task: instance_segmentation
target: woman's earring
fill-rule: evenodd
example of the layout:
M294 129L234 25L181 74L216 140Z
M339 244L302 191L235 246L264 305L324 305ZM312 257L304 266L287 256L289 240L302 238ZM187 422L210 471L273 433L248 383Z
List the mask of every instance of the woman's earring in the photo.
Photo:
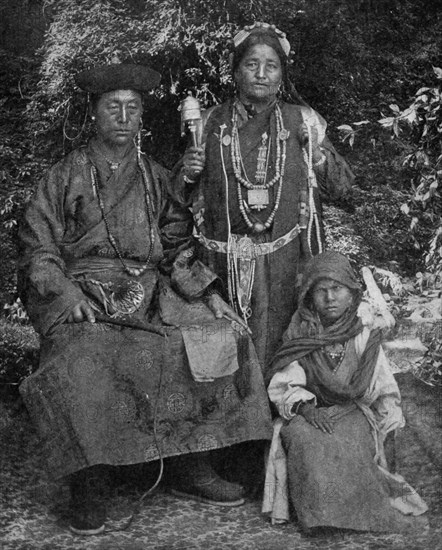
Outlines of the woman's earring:
M92 121L95 121L96 118L95 115L92 115L91 117Z

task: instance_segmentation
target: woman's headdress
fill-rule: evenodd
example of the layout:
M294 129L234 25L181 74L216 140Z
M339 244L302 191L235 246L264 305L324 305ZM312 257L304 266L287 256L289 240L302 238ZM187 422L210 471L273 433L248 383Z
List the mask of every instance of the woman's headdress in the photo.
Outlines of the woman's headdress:
M256 22L252 25L246 26L235 35L233 39L234 48L237 49L247 38L253 34L275 34L279 42L280 46L286 57L288 57L290 52L290 44L286 37L286 34L274 26L264 22Z

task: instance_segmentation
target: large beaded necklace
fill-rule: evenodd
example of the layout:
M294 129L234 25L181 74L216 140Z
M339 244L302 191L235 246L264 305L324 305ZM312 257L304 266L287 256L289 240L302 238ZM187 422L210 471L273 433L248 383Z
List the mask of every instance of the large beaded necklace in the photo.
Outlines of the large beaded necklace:
M105 213L105 207L99 188L97 171L96 167L92 164L91 169L91 176L93 189L97 199L109 240L116 254L122 265L125 272L131 276L139 277L148 269L152 254L155 240L155 237L153 213L148 185L148 179L144 163L138 155L137 159L137 163L141 171L145 191L144 195L150 230L150 246L146 262L139 268L132 268L127 265L118 247L116 240L111 231L107 217Z
M266 182L267 171L271 140L267 143L268 137L267 132L263 134L261 144L258 151L257 167L255 177L255 185L250 181L246 173L241 153L238 126L238 115L237 110L233 108L232 123L231 158L234 173L237 184L237 193L241 215L248 227L257 233L261 233L271 226L280 204L286 160L287 139L290 132L284 128L282 113L277 103L275 107L276 125L276 156L275 175L270 181ZM277 184L278 188L274 205L265 223L251 221L247 209L263 210L269 203L269 189ZM247 189L247 204L243 199L241 185Z

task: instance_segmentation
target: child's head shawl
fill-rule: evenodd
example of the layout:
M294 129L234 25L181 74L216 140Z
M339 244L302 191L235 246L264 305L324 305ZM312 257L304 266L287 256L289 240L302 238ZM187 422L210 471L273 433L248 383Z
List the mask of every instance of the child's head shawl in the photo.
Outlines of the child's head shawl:
M324 383L330 370L329 360L324 350L325 346L337 343L344 343L361 332L363 327L357 313L362 293L362 288L347 258L336 252L329 251L315 256L307 265L305 270L299 298L299 306L292 320L296 332L299 336L291 340L287 340L278 351L266 377L268 382L275 373L281 370L290 363L296 360L300 362L304 369L314 376L308 376ZM325 278L334 280L353 290L355 298L352 305L343 316L332 325L323 327L317 314L312 307L309 293L319 281ZM366 351L361 359L361 365L357 376L340 397L334 391L329 397L334 400L353 398L365 390L371 376L378 353L380 342L379 335L373 333ZM330 393L325 390L325 394Z

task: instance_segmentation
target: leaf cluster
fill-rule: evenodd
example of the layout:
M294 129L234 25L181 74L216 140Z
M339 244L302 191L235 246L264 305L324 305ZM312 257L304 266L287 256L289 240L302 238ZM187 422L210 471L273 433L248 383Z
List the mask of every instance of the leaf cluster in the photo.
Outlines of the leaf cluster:
M12 323L0 320L0 336L2 343L0 350L0 385L17 385L26 377L36 370L38 366L39 346L39 338L31 326Z
M417 363L413 369L413 373L420 379L429 385L441 387L442 385L442 343L440 339L440 334L433 337L430 342L426 342L427 350L421 360Z
M400 213L408 217L408 243L423 256L427 268L436 274L442 272L442 208L440 190L442 179L442 68L432 67L438 84L432 87L422 87L415 93L412 103L402 110L395 102L389 105L390 115L384 115L377 122L384 129L391 132L391 136L400 147L403 169L399 168L397 174L407 175L409 183L403 190L400 208ZM342 132L342 140L353 146L356 134L361 132L360 127L370 121L362 121L358 123L341 125L337 128Z
M23 56L14 56L3 50L0 50L0 126L0 230L2 234L0 241L0 256L3 260L0 264L0 304L3 297L10 296L14 290L15 280L13 263L17 257L14 242L17 229L17 223L24 204L29 197L31 188L37 176L48 163L36 150L33 137L29 130L26 119L23 115L29 100L38 80L39 59Z
M420 88L416 93L414 100L408 108L396 115L408 125L409 133L408 139L413 144L413 150L404 158L404 164L413 171L412 194L408 203L402 206L402 210L411 217L410 231L416 232L418 225L429 226L432 230L429 246L425 247L425 261L430 270L438 274L442 272L442 207L440 189L442 185L442 69L434 66L434 71L438 82L437 86Z

